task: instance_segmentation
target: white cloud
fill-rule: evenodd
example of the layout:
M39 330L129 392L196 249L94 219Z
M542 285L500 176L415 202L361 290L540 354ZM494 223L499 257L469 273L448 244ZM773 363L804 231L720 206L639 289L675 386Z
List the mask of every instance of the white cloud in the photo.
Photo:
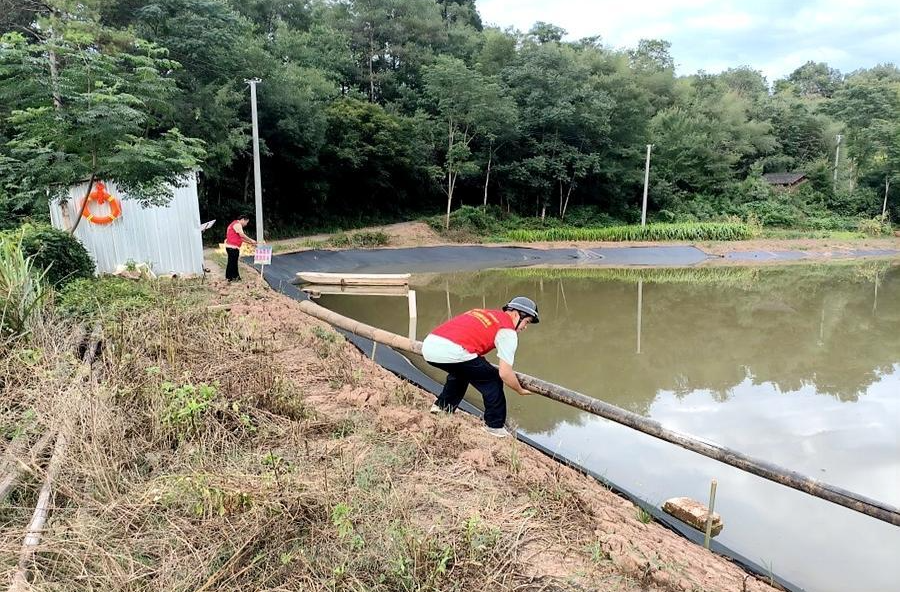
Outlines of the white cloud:
M484 23L503 27L512 26L526 32L536 20L550 22L568 30L570 40L599 34L605 44L614 47L634 47L641 38L661 38L672 42L672 54L681 75L702 69L709 72L745 65L761 70L772 81L785 76L808 60L825 61L844 72L900 59L900 2L881 0L798 0L790 4L776 0L759 0L753 2L699 0L627 2L608 0L477 0Z

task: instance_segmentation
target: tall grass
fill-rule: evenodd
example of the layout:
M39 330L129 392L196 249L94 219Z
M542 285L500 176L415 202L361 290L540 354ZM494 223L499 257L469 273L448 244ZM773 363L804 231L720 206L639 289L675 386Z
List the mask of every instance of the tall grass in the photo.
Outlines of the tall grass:
M651 224L644 227L636 225L586 228L563 227L540 230L511 230L506 233L506 238L511 241L520 242L561 241L625 241L716 240L725 241L750 239L754 234L751 226L744 223L720 222L722 223L699 223Z
M647 283L666 284L696 284L743 285L751 283L759 277L761 271L757 268L741 267L662 268L513 268L497 270L493 273L512 278L553 280L564 279L593 279L607 281L635 282L642 280Z
M34 265L31 257L26 257L21 245L21 236L5 235L0 237L0 339L4 343L29 333L40 318L41 308L51 290L44 280L46 272L37 269Z

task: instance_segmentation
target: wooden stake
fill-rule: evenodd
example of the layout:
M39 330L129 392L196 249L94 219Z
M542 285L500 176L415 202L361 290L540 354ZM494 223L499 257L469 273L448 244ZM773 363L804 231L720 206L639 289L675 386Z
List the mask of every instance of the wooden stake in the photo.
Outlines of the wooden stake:
M710 491L710 497L708 507L707 518L705 530L704 547L709 550L714 509L717 484L717 480L713 479L711 482Z

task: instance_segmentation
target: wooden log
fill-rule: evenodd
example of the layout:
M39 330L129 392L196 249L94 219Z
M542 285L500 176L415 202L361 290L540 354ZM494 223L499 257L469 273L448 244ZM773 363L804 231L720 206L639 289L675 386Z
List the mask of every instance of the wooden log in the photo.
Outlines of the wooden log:
M900 526L900 509L890 505L814 479L765 461L758 460L720 445L668 429L655 421L558 385L521 373L516 373L521 384L529 391L629 427L643 433L782 485L834 503L885 522ZM421 354L422 342L381 330L326 309L310 301L303 301L299 303L304 312L345 330L400 350Z

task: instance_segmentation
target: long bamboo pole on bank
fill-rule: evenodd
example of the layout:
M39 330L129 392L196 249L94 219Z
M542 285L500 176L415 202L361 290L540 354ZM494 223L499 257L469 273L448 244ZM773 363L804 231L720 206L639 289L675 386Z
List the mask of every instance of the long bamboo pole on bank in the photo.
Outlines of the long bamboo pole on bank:
M558 385L521 373L516 373L520 383L532 392L615 422L779 484L831 502L885 522L900 526L900 509L884 503L829 484L817 481L801 474L764 461L758 460L728 448L668 429L655 421ZM341 315L309 301L300 301L300 307L304 312L344 330L400 350L421 354L422 342L414 340L379 329Z

